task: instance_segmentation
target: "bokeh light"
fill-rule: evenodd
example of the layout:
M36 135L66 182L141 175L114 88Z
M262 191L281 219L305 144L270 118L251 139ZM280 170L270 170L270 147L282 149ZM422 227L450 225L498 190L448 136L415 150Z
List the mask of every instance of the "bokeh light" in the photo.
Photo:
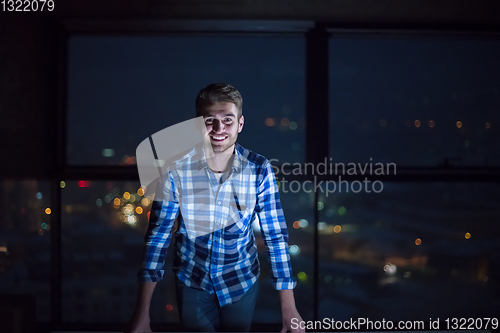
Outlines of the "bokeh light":
M302 271L300 272L299 272L297 276L299 280L303 282L307 281L308 277L306 273Z
M267 118L265 121L266 126L271 127L275 125L275 120L272 118Z
M137 190L137 194L140 196L144 196L145 192L144 188L142 187Z

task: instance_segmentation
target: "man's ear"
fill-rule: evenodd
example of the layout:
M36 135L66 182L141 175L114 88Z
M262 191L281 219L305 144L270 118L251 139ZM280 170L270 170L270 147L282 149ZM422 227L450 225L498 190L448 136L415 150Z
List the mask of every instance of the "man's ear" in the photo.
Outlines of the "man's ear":
M245 116L241 115L238 121L239 125L238 126L238 132L239 134L242 130L244 123L244 117Z

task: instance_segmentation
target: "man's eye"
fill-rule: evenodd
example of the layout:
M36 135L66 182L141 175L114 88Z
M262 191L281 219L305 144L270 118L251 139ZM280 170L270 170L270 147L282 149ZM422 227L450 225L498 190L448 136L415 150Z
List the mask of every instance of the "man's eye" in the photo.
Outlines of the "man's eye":
M225 118L224 121L226 123L231 123L232 122L232 118Z
M207 119L204 121L208 124L209 124L213 123L213 119Z

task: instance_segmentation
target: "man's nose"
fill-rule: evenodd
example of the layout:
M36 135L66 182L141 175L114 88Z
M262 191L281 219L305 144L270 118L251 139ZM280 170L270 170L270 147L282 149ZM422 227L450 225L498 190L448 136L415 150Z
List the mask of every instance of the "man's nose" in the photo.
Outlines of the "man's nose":
M222 132L224 130L224 126L222 122L217 120L214 120L213 126L213 130L216 132Z

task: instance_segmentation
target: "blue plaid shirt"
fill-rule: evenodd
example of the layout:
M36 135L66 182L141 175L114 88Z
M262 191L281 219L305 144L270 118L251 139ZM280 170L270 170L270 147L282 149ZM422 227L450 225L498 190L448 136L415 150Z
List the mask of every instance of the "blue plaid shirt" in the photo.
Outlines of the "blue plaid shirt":
M292 275L288 246L288 233L275 178L270 162L265 158L244 148L236 142L233 163L230 172L218 180L208 166L203 150L198 145L185 155L168 166L154 201L151 212L143 264L139 277L140 282L151 281L155 282L163 279L165 255L171 239L171 231L177 216L179 224L176 234L176 255L174 261L174 271L184 284L216 294L221 306L235 302L257 281L260 272L257 248L252 223L257 217L267 251L272 274L272 281L276 290L293 289L296 283Z

